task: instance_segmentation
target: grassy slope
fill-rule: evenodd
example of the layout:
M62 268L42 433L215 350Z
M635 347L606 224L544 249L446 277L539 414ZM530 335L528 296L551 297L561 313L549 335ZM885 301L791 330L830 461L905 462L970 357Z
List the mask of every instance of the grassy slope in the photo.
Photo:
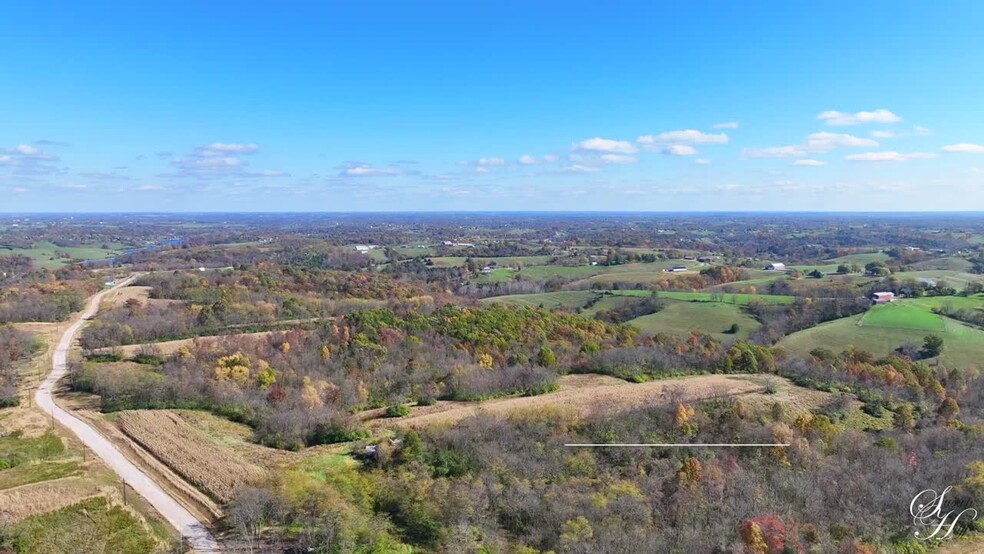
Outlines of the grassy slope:
M39 268L57 269L67 264L73 259L85 260L90 259L100 259L112 257L122 251L124 245L116 244L107 244L111 249L105 250L96 245L84 247L60 247L48 242L37 242L34 248L28 249L15 248L11 249L0 249L0 255L18 254L30 257ZM59 258L55 257L56 252L65 252L72 258Z
M516 305L533 306L543 305L544 308L572 310L583 306L597 294L604 294L616 297L642 297L651 295L651 291L645 290L606 290L602 291L583 290L579 291L563 291L547 293L508 295L486 298L480 302L502 302ZM795 301L794 296L772 295L727 294L722 293L698 292L658 291L657 296L663 299L678 300L696 302L717 302L729 304L747 305L752 299L781 304L791 303Z
M857 326L863 314L831 321L790 335L779 342L778 346L796 354L805 355L815 347L825 347L839 352L852 345L872 352L878 355L885 355L907 342L920 345L929 331L865 325ZM984 347L984 331L963 324L948 318L942 318L945 332L939 333L944 339L943 363L961 368L981 364Z
M865 313L860 321L860 326L867 326L909 329L930 332L944 332L944 326L942 317L916 305L900 301L891 304L875 306Z
M16 551L37 553L90 552L111 552L115 554L144 554L162 550L160 542L135 518L126 509L108 504L104 498L87 500L51 513L29 517L13 526L12 533L16 538L14 542Z
M671 301L659 312L634 319L628 322L646 333L654 334L658 332L679 335L687 335L693 330L699 330L722 340L747 338L762 325L736 305L717 302L701 302ZM739 332L733 335L724 333L734 323L739 324Z

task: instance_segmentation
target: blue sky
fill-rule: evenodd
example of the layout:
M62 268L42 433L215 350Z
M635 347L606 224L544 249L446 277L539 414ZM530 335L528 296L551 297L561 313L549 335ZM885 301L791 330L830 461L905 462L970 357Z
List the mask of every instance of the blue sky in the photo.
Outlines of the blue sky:
M575 1L179 2L21 2L4 5L0 34L0 211L697 210L984 210L984 43L982 2L579 2Z

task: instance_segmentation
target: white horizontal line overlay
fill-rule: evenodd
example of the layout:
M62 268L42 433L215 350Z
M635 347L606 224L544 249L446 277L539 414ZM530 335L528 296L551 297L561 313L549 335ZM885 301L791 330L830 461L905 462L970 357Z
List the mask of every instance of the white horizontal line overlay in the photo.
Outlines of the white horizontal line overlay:
M754 448L777 447L790 447L789 443L566 443L564 447L671 447L675 448L692 447L705 447L724 448L728 447L737 448Z

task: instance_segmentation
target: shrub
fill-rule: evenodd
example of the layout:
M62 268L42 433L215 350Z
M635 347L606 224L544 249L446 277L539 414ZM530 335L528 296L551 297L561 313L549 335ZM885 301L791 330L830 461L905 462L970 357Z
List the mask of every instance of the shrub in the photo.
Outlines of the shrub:
M408 406L400 404L395 405L391 405L386 408L385 413L386 417L394 418L407 416L410 412L410 408Z

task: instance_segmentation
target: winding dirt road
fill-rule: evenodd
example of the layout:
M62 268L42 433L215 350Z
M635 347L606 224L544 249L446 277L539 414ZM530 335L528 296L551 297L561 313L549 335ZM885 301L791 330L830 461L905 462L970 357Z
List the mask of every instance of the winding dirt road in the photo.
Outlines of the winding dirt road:
M86 446L100 458L134 490L148 501L181 535L196 553L211 553L220 552L218 544L207 528L186 509L125 457L113 444L85 422L62 409L56 405L52 394L58 381L67 373L67 356L75 336L86 320L97 313L100 301L106 293L129 284L131 277L112 288L94 295L78 319L66 330L58 344L53 356L53 369L40 386L35 397L38 407L74 433Z

